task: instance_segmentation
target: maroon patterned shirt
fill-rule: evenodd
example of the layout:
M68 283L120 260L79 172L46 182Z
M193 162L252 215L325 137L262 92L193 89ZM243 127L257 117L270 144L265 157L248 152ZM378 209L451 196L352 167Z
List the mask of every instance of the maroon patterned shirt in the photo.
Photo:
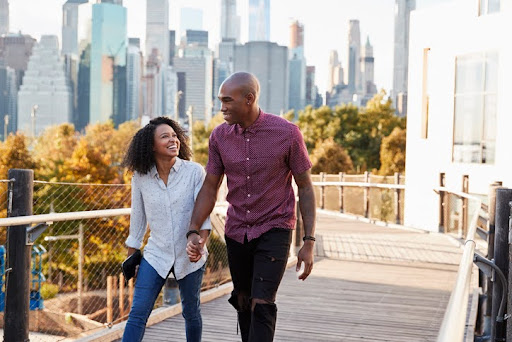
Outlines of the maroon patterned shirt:
M208 173L215 175L225 174L227 178L228 191L227 200L229 204L226 221L225 235L243 244L245 234L249 241L260 236L272 228L276 227L294 229L296 221L294 192L291 185L292 175L298 175L310 169L312 165L309 159L305 144L299 128L281 117L265 113L260 110L260 114L256 121L249 127L244 130L239 124L231 125L224 123L213 130L209 142L209 158L206 169Z

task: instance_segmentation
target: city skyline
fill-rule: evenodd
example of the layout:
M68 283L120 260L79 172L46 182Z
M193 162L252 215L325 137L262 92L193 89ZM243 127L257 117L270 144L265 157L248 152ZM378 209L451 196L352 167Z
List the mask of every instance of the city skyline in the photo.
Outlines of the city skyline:
M327 83L329 55L331 50L337 50L343 67L347 66L346 56L347 38L350 19L360 20L362 44L369 35L374 50L375 64L375 82L378 89L384 88L389 93L392 87L393 73L393 48L394 12L395 0L319 0L315 2L316 13L312 14L311 5L308 1L276 0L270 2L270 41L289 46L289 26L292 20L299 20L304 26L304 46L307 65L316 66L316 83L321 93L325 93ZM10 31L28 34L39 40L42 34L50 34L57 35L62 45L62 6L66 0L49 0L35 2L30 0L9 1L10 9ZM209 46L213 50L220 41L220 22L221 0L170 0L169 5L170 18L169 22L170 30L180 30L180 9L184 7L199 8L206 13L214 13L203 17L203 27L210 32ZM145 43L146 1L136 0L124 0L123 4L128 10L128 36L139 38ZM237 0L237 12L241 17L241 43L248 42L248 0ZM444 2L447 0L417 0L417 9ZM180 37L177 32L176 40L178 44ZM31 11L23 10L29 6Z

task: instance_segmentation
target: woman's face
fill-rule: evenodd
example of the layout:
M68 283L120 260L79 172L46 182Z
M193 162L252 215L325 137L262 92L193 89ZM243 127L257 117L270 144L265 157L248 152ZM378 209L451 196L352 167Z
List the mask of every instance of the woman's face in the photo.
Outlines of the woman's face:
M153 149L155 157L155 159L162 158L176 158L179 154L180 146L180 142L176 133L171 126L165 124L161 124L156 127L154 135L154 145Z

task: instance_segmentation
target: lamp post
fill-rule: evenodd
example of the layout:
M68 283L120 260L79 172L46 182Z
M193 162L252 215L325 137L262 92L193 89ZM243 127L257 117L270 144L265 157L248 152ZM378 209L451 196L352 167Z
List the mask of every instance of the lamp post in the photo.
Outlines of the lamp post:
M7 113L4 117L4 141L8 140L7 139L7 136L9 120L9 116Z
M36 135L35 133L36 115L38 109L38 105L37 104L32 106L31 114L32 130L32 136L35 140Z
M179 103L183 93L184 92L180 90L176 93L175 98L175 118L174 118L176 122L178 122L179 116Z
M186 113L188 118L189 129L190 133L190 148L193 153L193 113L194 107L191 105L190 105Z

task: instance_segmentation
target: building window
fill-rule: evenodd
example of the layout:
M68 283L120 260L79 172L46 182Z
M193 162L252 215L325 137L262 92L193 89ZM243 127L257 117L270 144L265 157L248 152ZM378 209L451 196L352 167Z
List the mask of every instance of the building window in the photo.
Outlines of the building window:
M483 15L495 13L500 11L500 4L501 0L478 0L480 1L479 8L479 15Z
M428 138L428 126L429 106L428 83L428 60L430 48L424 48L423 53L423 71L422 94L422 110L421 133L421 138L426 139Z
M498 56L496 52L459 56L456 60L456 76L455 93L454 126L453 162L472 163L493 164L495 156L496 118L497 104L498 68Z

